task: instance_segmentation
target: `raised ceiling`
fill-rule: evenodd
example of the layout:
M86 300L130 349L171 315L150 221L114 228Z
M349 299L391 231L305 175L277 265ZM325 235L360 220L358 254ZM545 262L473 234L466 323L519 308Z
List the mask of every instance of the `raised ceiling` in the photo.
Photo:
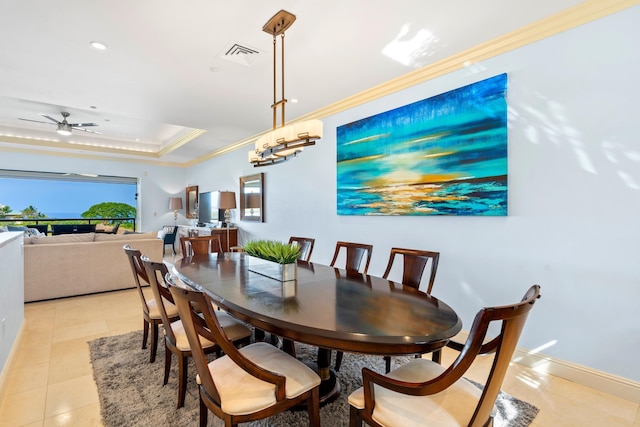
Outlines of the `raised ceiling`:
M162 1L152 0L69 0L54 2L36 0L4 2L0 20L0 150L31 150L76 153L186 165L249 141L271 127L272 77L272 39L261 28L280 8L296 14L297 20L286 33L286 97L300 102L287 104L287 120L310 115L327 106L450 57L578 5L580 9L605 1L553 0L520 1L506 0L454 0L450 1L420 0L328 0L320 2L245 0L218 2L207 0ZM76 131L66 138L57 134L55 123L35 123L24 119L48 121L41 114L58 118L63 111L70 112L69 122L94 122L99 135ZM103 52L90 47L92 40L108 45Z

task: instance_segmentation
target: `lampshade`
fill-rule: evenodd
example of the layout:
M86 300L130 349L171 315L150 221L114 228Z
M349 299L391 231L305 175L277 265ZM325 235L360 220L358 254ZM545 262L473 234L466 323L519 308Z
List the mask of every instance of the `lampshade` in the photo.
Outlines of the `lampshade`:
M231 191L219 191L219 200L218 207L221 209L235 209L236 205L235 192Z
M174 211L183 209L182 198L180 197L173 197L169 199L169 210L173 210Z

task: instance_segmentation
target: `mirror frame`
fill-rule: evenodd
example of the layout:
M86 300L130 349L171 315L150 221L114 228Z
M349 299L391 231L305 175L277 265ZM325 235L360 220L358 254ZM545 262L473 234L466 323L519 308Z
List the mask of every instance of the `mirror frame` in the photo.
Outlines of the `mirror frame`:
M240 219L244 221L251 221L264 222L265 218L264 201L264 173L257 174L240 177ZM245 210L249 208L246 205L246 198L249 193L245 192L245 188L249 187L246 183L258 181L258 186L260 190L259 213L255 214L247 214ZM253 188L255 185L252 185Z
M192 186L186 187L185 194L186 205L185 214L186 218L194 219L198 217L197 207L198 205L198 186ZM192 196L192 199L189 197Z

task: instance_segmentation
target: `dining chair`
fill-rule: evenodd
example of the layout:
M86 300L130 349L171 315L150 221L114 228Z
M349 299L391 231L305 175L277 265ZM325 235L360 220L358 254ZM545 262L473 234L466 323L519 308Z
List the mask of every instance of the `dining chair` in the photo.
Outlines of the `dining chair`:
M366 275L367 273L371 258L373 247L372 245L358 243L337 241L335 251L330 266L334 266L338 258L340 251L344 248L346 253L345 268L346 272L358 273L364 256L366 253L366 261L364 269L361 273ZM343 351L336 351L335 371L339 371L343 357Z
M319 402L319 393L320 377L308 366L275 347L263 342L253 343L239 349L232 344L226 331L222 328L211 303L211 299L207 294L194 290L170 286L170 291L178 308L188 340L191 346L193 359L197 368L200 400L200 427L206 427L209 409L224 422L225 426L236 426L237 424L266 418L298 405L306 403L310 426L320 427ZM200 335L219 344L225 355L208 363L201 345ZM205 308L199 316L193 308L194 304Z
M402 256L403 266L402 284L416 289L420 288L421 281L425 268L430 265L429 278L425 293L431 294L437 270L439 259L439 252L401 248L392 248L390 254L387 267L382 277L386 279L389 277L397 255ZM389 373L391 369L391 356L384 356L385 364L385 372ZM432 360L440 363L441 359L441 350L439 349L432 353ZM420 355L415 356L420 358Z
M290 236L288 244L297 243L300 248L300 254L298 259L308 262L310 261L311 254L313 250L315 239L311 238Z
M414 359L385 375L379 374L366 367L362 369L363 386L351 393L348 399L350 406L350 427L362 426L363 420L372 427L407 425L448 425L476 427L493 425L492 413L494 405L527 317L540 294L540 286L534 285L528 289L521 301L511 305L483 308L477 313L465 344L448 341L447 346L460 352L457 358L448 368L427 359ZM482 389L478 387L463 377L477 356L495 352L490 371ZM489 325L500 323L500 333L485 343Z
M188 359L191 355L191 348L181 320L170 320L163 304L159 306L165 335L165 360L163 385L167 385L171 368L172 355L176 354L178 362L178 408L183 407L187 387ZM173 304L173 298L164 280L168 275L168 267L162 262L153 262L143 255L141 259L147 275L156 300L171 301ZM216 311L215 314L230 340L236 345L248 344L251 336L251 330L243 324L222 311ZM213 340L201 338L201 350L206 354L220 351L220 346Z
M124 245L123 249L129 260L134 279L143 310L143 336L142 349L146 348L150 328L151 330L150 354L149 361L151 363L155 362L157 349L158 333L158 328L162 321L158 300L146 296L142 288L143 284L149 285L149 279L141 259L142 256L141 251L132 248L128 245ZM179 319L177 307L169 301L165 301L163 305L169 320L174 321Z
M359 271L364 256L366 253L366 261L364 269L361 273L366 274L370 263L373 246L368 244L364 244L349 242L337 241L335 251L330 266L334 266L338 258L340 251L344 248L346 252L346 258L345 269L350 270Z
M181 237L180 241L183 257L185 257L199 254L218 253L223 253L223 251L220 236L216 235L210 235L208 236Z

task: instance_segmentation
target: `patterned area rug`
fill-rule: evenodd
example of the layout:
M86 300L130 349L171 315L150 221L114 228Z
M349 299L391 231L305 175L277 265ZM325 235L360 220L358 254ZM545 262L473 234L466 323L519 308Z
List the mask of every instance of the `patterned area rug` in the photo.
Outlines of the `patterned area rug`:
M142 335L140 331L117 336L100 338L89 342L91 361L100 399L102 417L105 427L138 426L197 426L199 421L198 390L195 381L195 364L190 359L187 393L184 407L177 410L177 363L174 358L171 376L167 385L163 387L164 347L160 346L155 364L148 363L149 349L141 350ZM342 387L341 395L333 402L321 407L321 422L323 426L333 427L348 426L349 412L347 397L352 391L361 386L361 369L365 366L384 373L384 359L379 356L368 356L345 353L341 369L337 375ZM524 427L529 425L538 412L537 407L501 392L497 402L498 413L494 425L504 427ZM265 420L243 424L248 427L287 427L309 425L306 411L288 411ZM316 349L305 345L296 344L298 359L315 361ZM210 413L208 426L222 427L222 421ZM398 365L407 359L395 358L394 363Z

